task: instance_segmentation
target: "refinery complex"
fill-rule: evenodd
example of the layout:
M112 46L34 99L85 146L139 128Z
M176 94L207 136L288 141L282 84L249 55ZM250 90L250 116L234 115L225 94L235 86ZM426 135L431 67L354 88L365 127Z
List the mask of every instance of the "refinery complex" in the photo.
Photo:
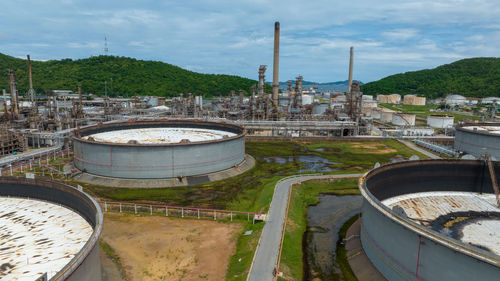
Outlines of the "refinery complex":
M29 54L26 61L29 90L25 93L17 91L16 72L8 70L9 89L4 89L1 101L0 152L0 280L103 280L99 241L111 205L115 206L115 212L125 212L126 200L131 201L128 211L136 217L145 210L146 215L190 217L212 221L241 219L249 224L265 224L242 280L276 280L288 272L280 267L291 190L280 195L280 189L309 180L326 179L333 181L341 169L325 160L310 160L339 168L319 172L300 169L295 176L276 170L262 171L265 163L292 165L302 151L288 159L278 153L264 160L252 154L262 151L254 147L248 151L247 144L260 142L305 143L353 143L393 141L417 154L436 159L420 159L416 154L391 163L371 163L369 169L354 163L349 171L358 181L363 206L357 211L359 228L351 238L359 240L360 250L347 258L350 264L360 258L376 275L352 269L360 281L376 276L386 280L500 280L500 120L497 109L500 98L471 100L454 94L435 102L422 96L407 94L364 95L355 79L355 58L353 46L349 51L347 89L343 91L321 91L314 87L304 88L301 74L281 89L279 78L280 44L280 22L274 24L274 41L271 84L266 81L267 66L263 64L255 71L256 85L211 98L187 93L169 97L149 96L117 97L99 96L88 93L79 85L74 85L76 91L64 89L50 91L44 97L35 93ZM251 173L268 173L275 190L264 194L265 208L246 207L248 212L221 209L208 203L224 192L236 194L237 201L247 200L230 181L247 177ZM195 205L171 206L162 194L159 199L125 197L124 201L107 203L98 195L129 188L158 194L192 187L207 191L207 195L191 191L189 200ZM227 185L227 190L211 190L211 184ZM325 146L314 151L318 155L329 148ZM431 104L445 105L429 110L426 106ZM260 254L271 260L263 263ZM381 149L391 150L385 143Z

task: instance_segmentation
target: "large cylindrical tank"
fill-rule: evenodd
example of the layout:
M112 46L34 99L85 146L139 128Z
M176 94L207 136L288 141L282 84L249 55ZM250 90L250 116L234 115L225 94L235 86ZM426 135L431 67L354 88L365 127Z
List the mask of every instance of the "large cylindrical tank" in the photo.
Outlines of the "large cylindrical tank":
M101 281L101 267L98 242L102 229L103 215L97 202L87 194L72 187L60 183L44 180L35 180L22 178L0 177L0 223L2 248L0 252L0 260L2 265L0 269L0 280L37 280L46 274L47 280L58 281L66 280L73 281Z
M465 153L470 154L478 158L482 158L486 154L493 156L496 160L500 160L500 123L496 122L497 123L467 123L456 127L455 140L454 146L455 150L461 151Z
M452 128L454 123L454 118L453 116L443 115L431 115L427 116L427 125L433 128L437 128L441 129L448 128Z
M74 159L74 165L82 171L92 174L109 177L124 178L163 178L184 177L196 175L203 175L231 168L239 164L244 160L245 150L245 138L246 131L240 126L229 124L196 120L159 120L155 121L135 121L97 125L75 130L73 135Z
M415 118L416 118L415 114L409 114L399 113L395 113L397 114L393 114L392 119L391 121L393 125L402 126L414 126L415 124Z
M308 105L313 103L313 99L314 99L312 95L307 95L303 94L302 97L302 104L304 105Z
M361 229L360 237L364 251L372 263L384 277L391 281L476 280L497 280L500 275L500 248L498 244L498 233L494 231L500 224L500 209L496 207L494 191L490 179L489 170L485 169L483 161L449 160L425 160L403 162L386 165L368 172L361 178L359 187L363 197ZM500 178L500 162L494 164L495 177Z
M313 110L313 114L317 115L321 115L325 113L325 112L329 107L329 103L314 103Z

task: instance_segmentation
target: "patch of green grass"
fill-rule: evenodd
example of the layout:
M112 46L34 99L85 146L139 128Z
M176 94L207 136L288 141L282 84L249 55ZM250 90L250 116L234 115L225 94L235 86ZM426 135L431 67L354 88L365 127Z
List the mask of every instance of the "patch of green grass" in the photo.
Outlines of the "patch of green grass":
M254 255L257 244L258 244L261 233L264 226L264 223L251 224L253 223L246 223L238 239L237 243L236 252L231 258L226 275L226 280L241 281L246 280ZM243 233L252 229L252 234L248 235L243 235Z
M359 213L349 219L341 228L339 231L338 236L336 251L336 260L342 272L343 276L346 281L358 281L348 262L347 255L347 251L345 247L345 244L341 243L346 237L347 231L354 223L359 217Z
M360 193L357 188L358 182L358 178L344 178L346 179L324 180L313 180L304 182L298 185L292 186L292 194L290 202L281 259L280 269L284 272L287 277L291 277L295 280L302 280L304 273L302 245L303 239L307 226L307 208L311 205L319 203L319 194L350 195L359 195Z
M354 171L366 171L373 168L374 164L378 162L382 164L391 162L390 158L400 155L406 158L408 158L413 155L417 155L422 159L428 158L427 156L408 147L394 140L385 140L378 142L333 142L325 143L319 142L306 145L307 148L311 153L325 158L332 162L341 163L333 166L343 170ZM323 151L318 151L318 149L323 149Z

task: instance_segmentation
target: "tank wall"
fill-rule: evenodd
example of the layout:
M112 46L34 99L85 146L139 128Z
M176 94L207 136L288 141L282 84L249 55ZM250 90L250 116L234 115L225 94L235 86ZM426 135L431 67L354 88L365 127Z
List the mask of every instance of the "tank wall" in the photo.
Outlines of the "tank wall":
M98 244L96 244L92 251L90 251L86 258L72 274L65 280L72 281L98 281L102 279L101 272L101 266L99 253L100 249Z
M134 146L108 145L96 143L90 143L74 140L75 166L81 170L93 174L104 176L122 178L168 178L206 174L227 169L242 162L245 154L244 137L240 137L231 140L199 144L160 146Z
M457 128L455 135L455 140L454 149L465 152L472 155L476 157L481 157L481 154L487 153L494 157L500 162L500 135L495 136L491 135L477 133L470 131L465 131Z
M388 217L365 200L363 207L361 238L363 249L373 264L387 279L392 281L419 280L429 281L434 280L497 280L499 272L499 268L485 262L476 259L433 241L423 236L419 238L418 234Z
M392 117L392 124L400 126L412 125L411 126L415 125L415 115L399 114L394 114Z

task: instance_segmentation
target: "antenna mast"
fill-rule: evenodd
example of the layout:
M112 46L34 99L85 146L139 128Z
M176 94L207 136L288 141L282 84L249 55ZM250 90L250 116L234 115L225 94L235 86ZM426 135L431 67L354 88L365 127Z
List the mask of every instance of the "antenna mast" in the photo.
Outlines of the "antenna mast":
M104 53L107 57L108 53L108 49L107 38L105 35L104 48Z

